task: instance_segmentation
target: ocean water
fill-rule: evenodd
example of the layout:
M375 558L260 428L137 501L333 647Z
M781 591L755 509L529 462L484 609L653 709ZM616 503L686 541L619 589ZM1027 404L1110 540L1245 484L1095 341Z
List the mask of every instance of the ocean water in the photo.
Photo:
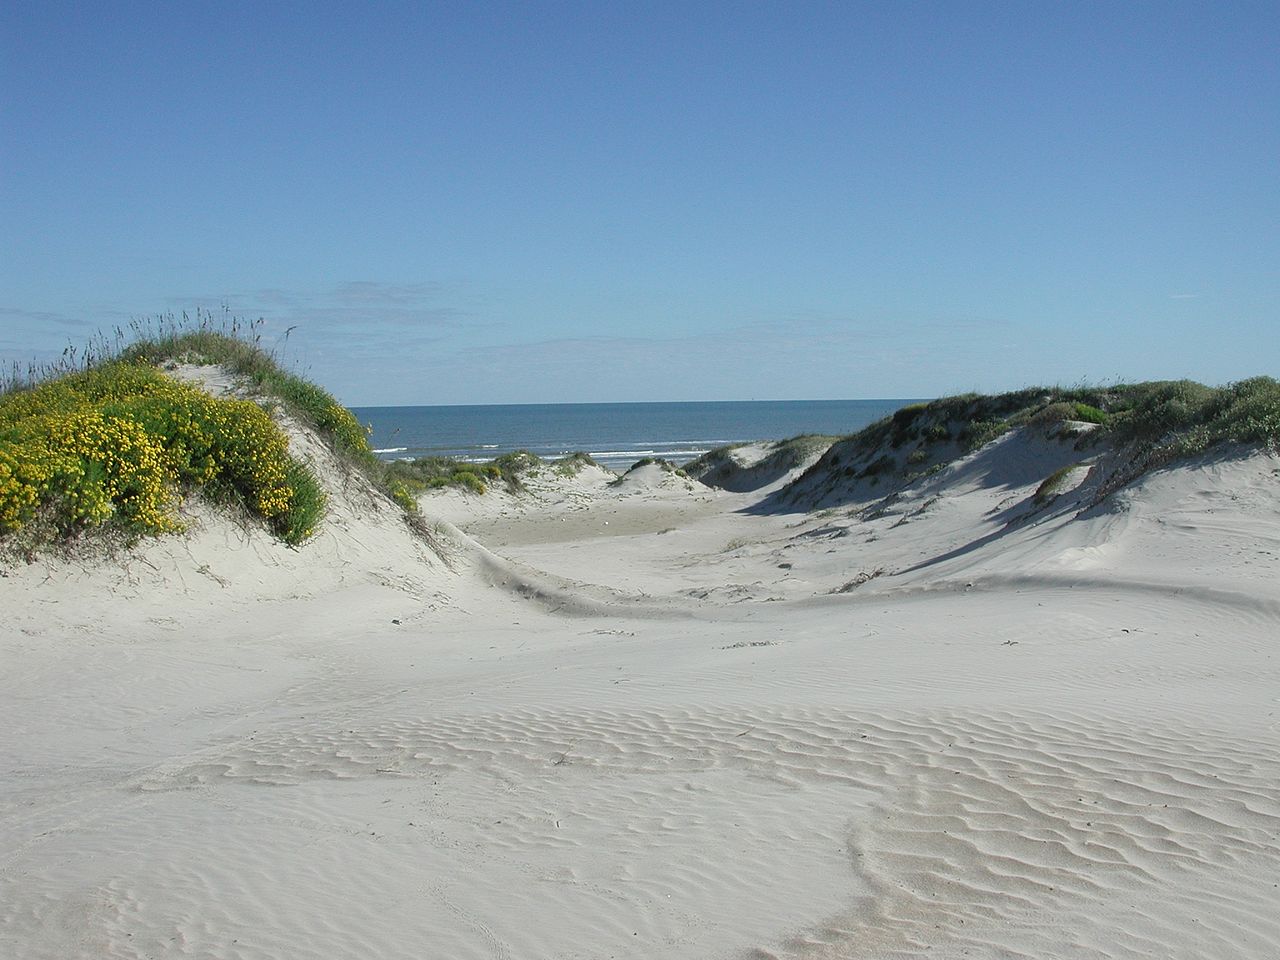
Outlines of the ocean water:
M852 433L912 401L887 399L820 401L763 401L355 407L355 415L372 429L371 442L383 459L449 456L474 462L524 448L547 460L584 450L606 467L621 471L643 457L659 457L683 464L716 446L743 441L782 439L804 433L843 434Z

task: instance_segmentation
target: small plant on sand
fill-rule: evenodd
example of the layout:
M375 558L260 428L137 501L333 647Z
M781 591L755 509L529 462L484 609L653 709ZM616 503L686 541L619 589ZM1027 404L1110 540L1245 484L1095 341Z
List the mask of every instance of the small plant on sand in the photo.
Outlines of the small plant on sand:
M1045 505L1058 495L1073 471L1077 468L1078 464L1069 464L1054 472L1040 484L1034 494L1034 501L1039 505Z
M553 470L557 475L563 477L570 477L575 476L588 466L600 466L587 452L577 451L554 462Z

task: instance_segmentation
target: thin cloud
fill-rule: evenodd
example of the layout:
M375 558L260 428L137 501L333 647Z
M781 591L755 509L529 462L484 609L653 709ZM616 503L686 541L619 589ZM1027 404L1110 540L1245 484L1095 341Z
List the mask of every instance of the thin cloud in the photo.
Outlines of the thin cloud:
M272 326L298 327L300 331L324 335L369 337L383 330L388 332L459 327L471 319L471 313L459 307L440 302L447 292L443 284L431 282L392 284L373 281L343 281L325 290L313 291L266 288L251 292L234 292L215 295L204 294L167 297L165 303L171 309L197 309L224 310L241 317L262 317Z
M0 307L0 319L4 320L9 324L24 324L37 327L55 326L80 331L93 328L91 321L46 311L34 311L13 307Z
M280 307L288 307L297 305L299 301L298 296L292 292L276 288L263 288L258 290L252 295L252 299L259 303Z
M332 298L343 304L368 306L391 305L402 307L421 306L438 300L445 293L443 285L435 282L425 282L410 284L392 284L373 281L345 281L338 284L330 294Z

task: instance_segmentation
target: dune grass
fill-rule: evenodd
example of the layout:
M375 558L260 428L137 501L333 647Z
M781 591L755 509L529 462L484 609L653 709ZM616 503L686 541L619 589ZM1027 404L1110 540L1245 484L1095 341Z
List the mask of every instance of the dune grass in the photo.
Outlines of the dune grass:
M584 469L591 466L600 467L599 463L585 451L577 451L559 459L553 462L552 468L556 474L563 477L570 477L578 475Z
M818 434L803 434L782 440L765 442L768 449L761 459L747 468L741 468L732 451L752 445L750 442L733 443L714 448L684 465L683 469L688 476L714 484L742 469L761 471L785 471L799 466L812 458L828 447L839 438L834 436Z
M895 449L920 438L930 443L954 433L965 450L976 449L1014 427L1029 424L1042 426L1070 421L1096 424L1117 442L1166 445L1184 454L1199 452L1216 443L1227 441L1274 444L1280 441L1280 383L1269 377L1257 377L1216 388L1189 381L1159 381L1101 387L1033 388L987 396L967 394L911 405L853 436L867 449L887 442Z
M1034 494L1034 500L1039 505L1045 505L1058 495L1070 475L1080 465L1076 464L1068 464L1049 475L1037 488Z
M981 448L1016 427L1029 426L1052 430L1054 437L1079 443L1108 443L1127 452L1133 467L1118 474L1131 480L1157 465L1202 453L1218 444L1235 443L1280 448L1280 382L1263 375L1216 388L1185 380L1148 382L1097 387L1036 387L992 395L964 394L909 405L839 441L795 483L797 489L816 481L829 486L839 477L865 479L874 484L891 474L904 483L937 471L944 463Z
M478 494L486 493L494 482L501 482L509 493L519 493L525 490L524 477L530 472L550 467L558 476L574 476L586 466L597 464L588 454L580 452L549 463L526 450L518 450L484 462L471 462L445 457L430 457L386 463L383 468L388 479L399 484L413 496L431 490L456 487Z
M386 474L398 482L413 496L430 490L457 487L481 495L487 491L489 482L502 479L501 469L493 463L472 463L444 457L427 457L390 463L385 466Z

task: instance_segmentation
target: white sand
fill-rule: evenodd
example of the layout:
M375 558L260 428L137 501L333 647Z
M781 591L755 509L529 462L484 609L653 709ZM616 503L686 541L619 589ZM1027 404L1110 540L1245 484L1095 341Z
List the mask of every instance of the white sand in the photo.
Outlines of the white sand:
M274 958L1258 957L1280 956L1280 588L1280 458L1253 453L1165 470L1081 513L1100 476L1082 466L1059 501L1039 509L1030 498L1040 480L1078 454L1055 440L1015 433L883 504L865 483L837 490L818 513L772 511L777 484L745 494L712 490L651 469L612 486L604 474L535 482L533 496L428 497L436 550L314 442L296 441L328 477L335 515L317 540L298 551L199 510L191 537L149 543L122 561L76 566L49 559L5 568L0 656L0 956L19 958L191 957Z

